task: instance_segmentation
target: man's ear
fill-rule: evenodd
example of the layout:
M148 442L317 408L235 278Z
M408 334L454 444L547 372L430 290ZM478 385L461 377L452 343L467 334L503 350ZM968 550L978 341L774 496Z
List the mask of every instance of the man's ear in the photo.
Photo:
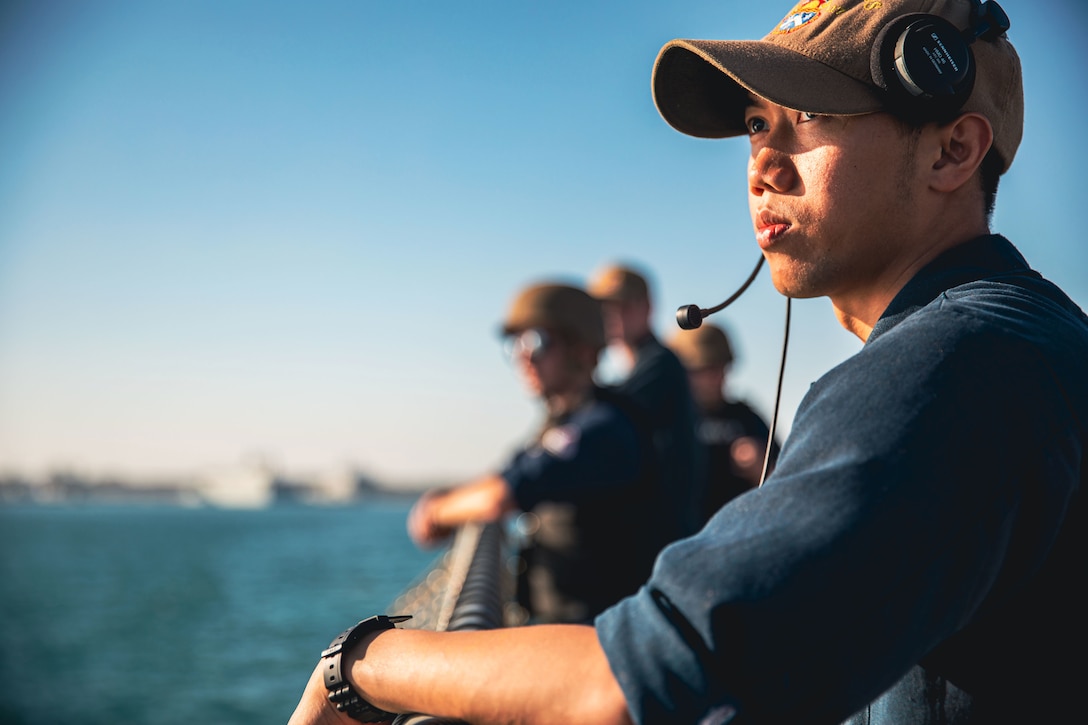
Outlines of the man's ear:
M932 188L938 191L950 192L959 188L972 178L981 164L992 144L993 138L993 131L988 118L976 113L965 113L953 121L937 129L938 139L941 145L941 155L932 168L931 181Z

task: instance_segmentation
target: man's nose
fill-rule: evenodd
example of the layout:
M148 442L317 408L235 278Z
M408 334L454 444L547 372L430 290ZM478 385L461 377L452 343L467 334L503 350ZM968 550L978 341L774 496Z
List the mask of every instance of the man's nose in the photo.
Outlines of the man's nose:
M786 193L793 188L797 181L796 169L788 155L770 146L764 146L755 151L750 163L748 171L748 178L749 188L752 195L759 196L768 191L779 193Z

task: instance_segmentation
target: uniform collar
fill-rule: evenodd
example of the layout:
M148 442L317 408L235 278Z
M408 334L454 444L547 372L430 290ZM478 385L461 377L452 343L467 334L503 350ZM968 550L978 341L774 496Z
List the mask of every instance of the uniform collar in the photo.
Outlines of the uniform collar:
M933 260L915 275L899 292L885 310L871 332L867 342L871 342L932 301L951 288L976 281L1012 273L1038 275L1030 269L1026 260L1008 240L1000 235L984 235L950 249Z

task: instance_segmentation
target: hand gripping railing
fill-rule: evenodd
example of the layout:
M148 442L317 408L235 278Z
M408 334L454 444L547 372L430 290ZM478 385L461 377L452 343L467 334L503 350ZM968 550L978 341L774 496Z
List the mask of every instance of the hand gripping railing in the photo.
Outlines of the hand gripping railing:
M422 579L395 600L389 611L412 614L413 618L400 626L439 631L462 631L501 628L505 622L505 604L512 599L512 575L506 563L507 554L504 533L499 523L465 525L459 528L448 552ZM462 721L421 714L400 714L394 721L394 725L451 725Z

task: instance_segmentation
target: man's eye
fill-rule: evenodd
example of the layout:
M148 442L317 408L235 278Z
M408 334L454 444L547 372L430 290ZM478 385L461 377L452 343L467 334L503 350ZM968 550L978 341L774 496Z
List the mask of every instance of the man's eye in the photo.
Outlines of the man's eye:
M820 114L809 112L801 112L801 118L802 122L815 120L819 118Z
M768 126L766 121L759 117L751 117L746 122L749 134L755 134L766 130Z

